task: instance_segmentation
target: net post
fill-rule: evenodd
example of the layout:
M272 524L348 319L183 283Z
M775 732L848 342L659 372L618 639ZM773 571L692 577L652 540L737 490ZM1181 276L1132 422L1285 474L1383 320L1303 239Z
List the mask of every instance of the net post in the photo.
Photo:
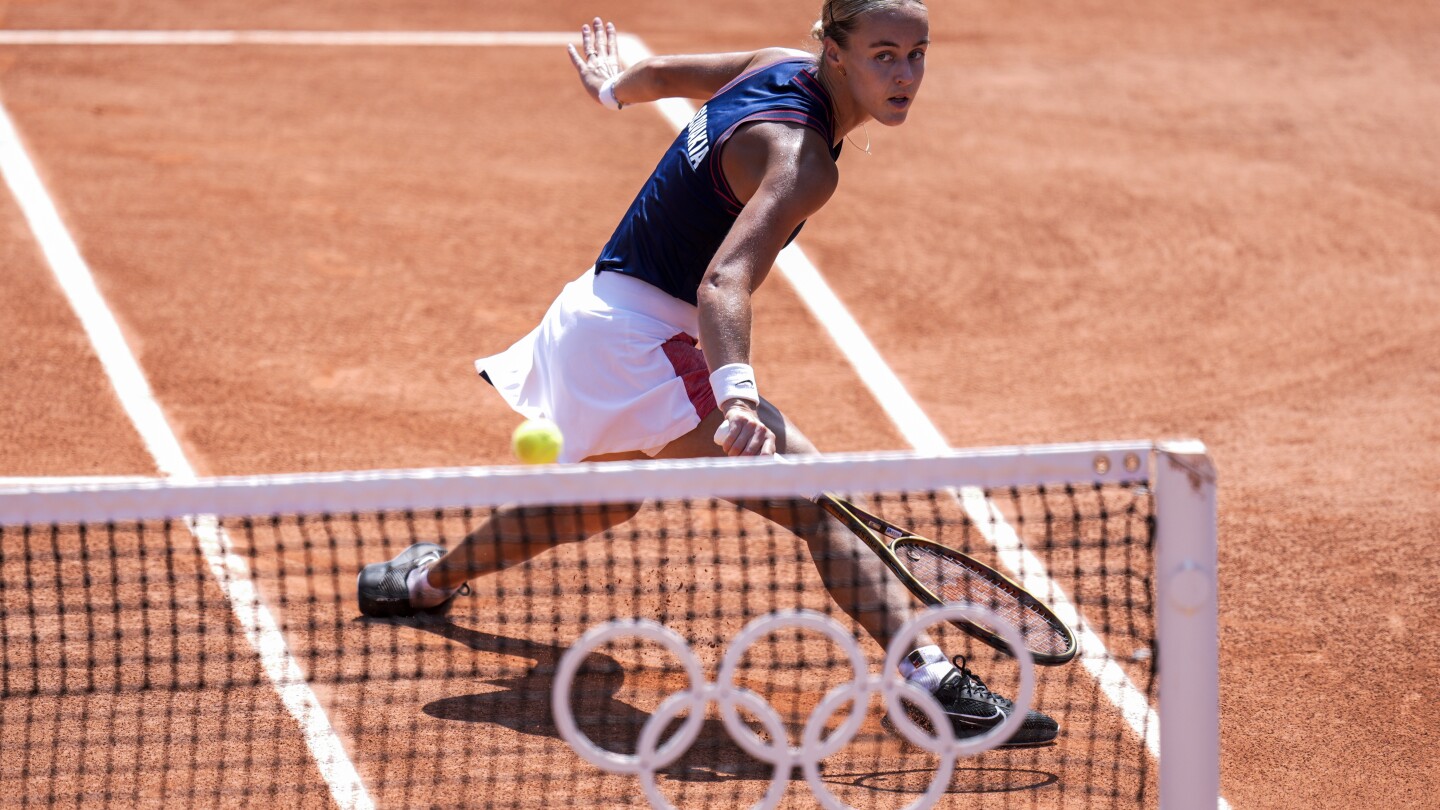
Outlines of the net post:
M1156 500L1156 550L1157 626L1159 638L1160 716L1160 806L1166 810L1215 810L1219 801L1219 741L1217 523L1216 474L1214 466L1200 441L1158 443L1153 471Z

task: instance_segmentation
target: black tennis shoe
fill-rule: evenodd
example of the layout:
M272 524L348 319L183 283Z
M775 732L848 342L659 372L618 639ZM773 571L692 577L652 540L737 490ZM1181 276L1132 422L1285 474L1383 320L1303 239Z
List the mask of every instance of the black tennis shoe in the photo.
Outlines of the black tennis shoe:
M978 736L1000 725L1015 711L1014 702L993 692L967 667L964 656L954 656L955 668L944 677L934 694L949 719L955 735L960 738ZM1053 742L1058 734L1058 723L1046 714L1033 709L1028 711L1020 728L999 747L1008 748L1038 746ZM907 715L925 730L932 731L928 717L918 708L907 704Z
M410 546L388 562L370 564L363 567L358 577L359 606L363 615L375 618L412 616L420 613L436 614L445 612L453 602L454 596L469 593L469 585L463 585L445 602L431 608L420 608L412 605L408 582L409 574L418 567L439 559L445 552L444 547L431 543L419 543Z

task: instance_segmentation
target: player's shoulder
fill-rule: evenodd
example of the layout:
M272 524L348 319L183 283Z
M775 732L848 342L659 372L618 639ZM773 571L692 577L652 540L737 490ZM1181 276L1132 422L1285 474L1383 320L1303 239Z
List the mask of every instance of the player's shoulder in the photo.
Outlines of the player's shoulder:
M761 121L749 126L735 137L742 142L737 152L747 152L763 167L763 173L778 182L777 187L786 189L788 194L813 211L825 202L839 186L839 171L829 145L817 130L789 121Z
M818 158L823 165L835 167L830 145L819 131L812 127L795 121L779 120L756 121L743 129L752 138L764 142L768 147L766 151L775 156L786 157L793 159Z
M752 71L767 68L783 62L790 62L804 60L815 60L814 55L806 51L791 48L779 47L773 47L755 51L752 55L748 69Z

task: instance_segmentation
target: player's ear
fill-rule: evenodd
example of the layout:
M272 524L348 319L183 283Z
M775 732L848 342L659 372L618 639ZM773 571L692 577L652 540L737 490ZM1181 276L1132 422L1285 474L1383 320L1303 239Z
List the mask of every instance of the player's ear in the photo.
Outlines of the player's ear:
M825 61L829 63L830 67L842 75L846 74L842 61L839 45L831 37L826 37L823 43L823 54Z

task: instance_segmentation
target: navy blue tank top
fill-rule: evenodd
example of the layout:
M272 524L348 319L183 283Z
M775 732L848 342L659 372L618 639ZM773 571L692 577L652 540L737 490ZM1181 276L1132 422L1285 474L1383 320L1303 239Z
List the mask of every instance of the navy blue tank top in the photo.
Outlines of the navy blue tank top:
M697 113L687 128L681 131L631 205L596 262L596 272L613 271L640 278L683 301L696 306L698 287L709 265L743 207L724 177L720 156L728 139L743 124L764 121L791 122L816 130L828 145L834 142L834 110L828 93L816 78L814 60L805 57L778 62L744 74L716 93ZM832 146L832 158L838 159L840 146ZM793 241L803 224L788 239Z

